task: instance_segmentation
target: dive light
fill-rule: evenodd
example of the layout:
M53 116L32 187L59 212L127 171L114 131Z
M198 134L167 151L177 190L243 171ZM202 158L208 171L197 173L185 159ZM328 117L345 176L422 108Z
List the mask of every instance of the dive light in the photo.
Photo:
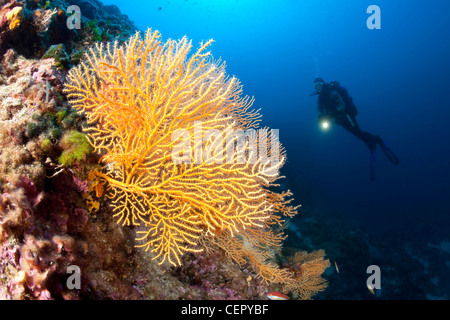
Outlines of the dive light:
M319 117L319 124L321 129L324 130L328 130L331 126L331 118L328 116L324 115Z

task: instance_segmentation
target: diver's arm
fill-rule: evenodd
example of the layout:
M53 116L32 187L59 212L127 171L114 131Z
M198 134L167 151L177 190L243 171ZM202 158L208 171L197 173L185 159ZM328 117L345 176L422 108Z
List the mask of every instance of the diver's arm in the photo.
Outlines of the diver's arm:
M333 121L334 117L333 117L331 112L327 109L323 107L322 108L319 106L318 118L318 122L321 123L325 120L323 119L328 119L329 121Z
M319 120L328 114L328 112L324 105L319 103L318 108L318 116Z

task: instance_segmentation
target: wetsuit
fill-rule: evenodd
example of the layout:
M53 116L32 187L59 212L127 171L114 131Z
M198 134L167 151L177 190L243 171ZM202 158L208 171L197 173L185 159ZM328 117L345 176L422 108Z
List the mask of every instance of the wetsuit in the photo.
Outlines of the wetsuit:
M381 140L379 136L372 135L372 134L361 130L355 118L357 113L352 100L345 92L341 93L344 88L329 84L324 84L323 88L320 94L318 100L319 118L325 115L327 115L333 118L336 124L340 125L359 139L361 139L368 147L372 152L375 148L378 141Z
M361 130L356 120L357 110L351 98L348 94L345 88L341 87L338 83L335 82L330 84L324 82L322 90L319 94L318 101L319 118L326 116L333 118L336 124L340 125L356 137L364 142L370 150L371 154L371 161L370 172L371 178L374 182L374 165L376 145L380 145L381 149L391 162L398 166L399 161L395 154L389 149L379 135L375 135Z

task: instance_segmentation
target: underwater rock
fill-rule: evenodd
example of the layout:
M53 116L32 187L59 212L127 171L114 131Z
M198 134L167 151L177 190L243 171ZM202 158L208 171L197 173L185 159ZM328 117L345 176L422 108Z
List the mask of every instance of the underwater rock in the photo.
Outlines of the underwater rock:
M47 2L27 0L21 3L15 0L9 0L0 5L0 54L11 48L27 58L39 58L53 45L63 44L69 57L74 50L82 51L94 41L106 41L114 39L124 40L137 29L127 16L122 14L116 6L106 6L95 0L74 0L69 5L79 5L81 12L81 19L82 29L67 29L67 22L68 16L66 12L68 5L65 1L56 0ZM62 67L69 68L65 63Z
M70 62L70 58L68 54L67 54L65 50L65 46L62 44L58 44L56 45L52 45L45 53L42 57L42 59L54 58L55 62L55 66L59 69L69 68L71 66Z
M100 17L99 14L102 5L99 1L85 0L74 0L70 3L79 6L81 13L87 18L93 20L93 19L97 19Z
M84 118L68 106L67 98L61 90L67 69L79 62L86 49L95 41L124 40L137 30L134 24L115 6L105 6L95 0L73 0L71 4L79 5L82 12L82 30L69 30L66 26L66 2L57 0L47 2L27 0L23 2L0 1L0 52L2 56L0 69L0 299L264 299L267 292L275 290L275 284L270 285L258 278L252 270L242 268L230 259L222 249L211 253L190 254L183 258L183 266L176 268L154 262L152 253L135 249L136 228L117 225L112 210L102 192L102 186L88 175L94 169L99 169L98 157L88 152L82 130L86 122ZM81 287L77 289L67 287L68 271L70 264L80 268Z

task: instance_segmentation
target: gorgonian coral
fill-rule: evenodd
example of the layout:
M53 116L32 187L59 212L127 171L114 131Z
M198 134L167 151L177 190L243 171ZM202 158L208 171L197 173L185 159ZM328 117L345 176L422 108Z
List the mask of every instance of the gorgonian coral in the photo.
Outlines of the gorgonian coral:
M226 235L237 239L246 246L262 252L272 246L279 246L283 236L273 231L272 224L282 222L282 216L293 216L297 211L285 199L291 192L274 193L270 188L279 177L279 170L286 158L275 133L267 128L257 130L260 117L258 111L250 110L253 99L242 96L242 87L236 77L227 77L224 64L214 60L206 50L213 40L201 44L199 49L189 56L192 45L185 37L178 41L161 42L159 33L148 30L142 40L138 33L125 44L98 44L88 51L83 61L69 72L65 89L72 106L86 115L89 126L86 130L90 143L101 156L105 171L95 171L95 176L104 183L119 222L125 225L145 225L145 231L139 231L143 247L150 248L161 262L167 261L174 265L179 265L181 256L186 252L199 251L205 239Z

